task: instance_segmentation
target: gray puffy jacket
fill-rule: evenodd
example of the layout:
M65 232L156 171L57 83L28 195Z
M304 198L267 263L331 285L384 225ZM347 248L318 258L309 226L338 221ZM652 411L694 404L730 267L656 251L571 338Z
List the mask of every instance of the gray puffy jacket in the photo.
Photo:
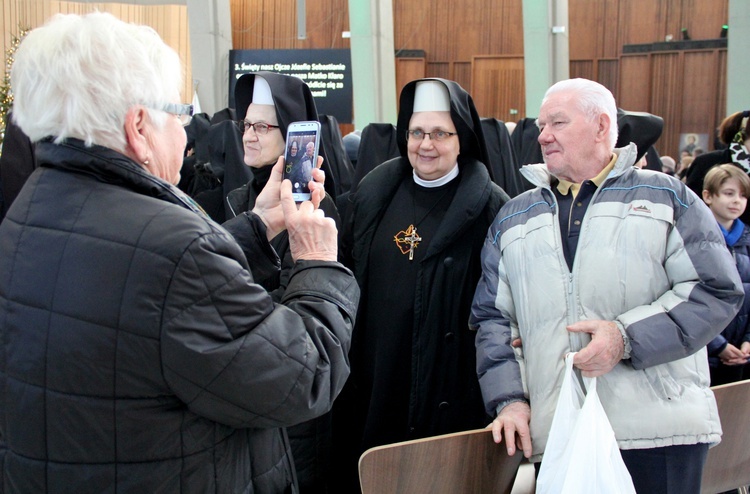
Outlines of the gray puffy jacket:
M528 398L531 408L531 431L535 460L544 450L560 388L565 354L582 348L590 341L587 334L567 332L566 326L580 320L613 320L624 328L632 344L631 355L598 380L597 390L622 449L719 442L721 431L715 400L710 388L705 346L733 318L743 298L742 284L712 214L704 204L681 183L665 174L634 169L635 145L615 150L619 156L613 170L596 193L584 217L572 272L567 267L562 248L556 200L550 188L551 176L544 165L528 165L523 173L538 186L505 204L489 231L483 251L483 276L475 295L471 324L477 329L478 373L487 410L494 414L498 406L513 400ZM515 351L510 347L511 336L521 336L524 348Z

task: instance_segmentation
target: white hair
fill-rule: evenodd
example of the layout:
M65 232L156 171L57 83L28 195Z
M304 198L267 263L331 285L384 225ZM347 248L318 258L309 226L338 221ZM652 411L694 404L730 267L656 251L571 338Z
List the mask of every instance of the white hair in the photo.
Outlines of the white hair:
M575 101L579 109L592 121L597 118L600 114L604 113L608 115L610 120L609 136L609 143L610 149L614 149L616 145L618 134L617 109L615 100L612 94L605 86L593 81L581 78L576 78L557 82L548 89L543 99L542 104L544 104L551 95L559 92L568 91L576 93Z
M178 98L182 80L182 67L177 53L166 44L152 28L123 22L110 14L96 12L85 15L55 15L43 26L28 33L17 49L11 75L11 85L14 96L13 115L18 126L33 142L53 135L58 143L67 138L80 138L88 146L95 144L122 151L126 148L124 121L128 109L139 104L145 106L157 126L163 126L168 116L159 109Z

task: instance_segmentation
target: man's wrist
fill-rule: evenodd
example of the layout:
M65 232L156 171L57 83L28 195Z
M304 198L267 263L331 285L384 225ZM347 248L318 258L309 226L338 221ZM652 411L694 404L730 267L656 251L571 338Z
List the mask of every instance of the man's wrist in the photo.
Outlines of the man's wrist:
M623 354L622 359L630 359L631 353L632 348L629 336L627 334L624 327L621 323L617 321L612 321L620 333L623 340Z
M528 405L528 401L526 399L520 398L512 398L499 403L496 407L496 416L498 416L502 410L503 409L509 405L513 403L523 403L527 405Z

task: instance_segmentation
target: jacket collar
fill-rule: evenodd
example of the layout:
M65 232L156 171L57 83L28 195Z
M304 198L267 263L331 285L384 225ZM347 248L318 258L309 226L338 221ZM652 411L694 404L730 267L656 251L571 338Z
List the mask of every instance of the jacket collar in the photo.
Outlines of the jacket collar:
M84 142L78 139L69 138L59 144L53 143L50 139L39 142L36 147L36 156L40 167L52 168L72 173L76 173L90 176L100 182L121 186L132 190L137 193L173 203L200 214L205 215L204 211L189 197L176 187L149 173L134 161L117 151L98 145L86 146Z
M637 147L633 142L624 147L614 149L613 152L616 156L616 160L613 168L606 178L610 178L622 175L624 172L633 167L636 161L637 153ZM526 165L521 168L521 174L535 186L539 187L550 188L553 180L556 180L549 171L545 163L534 164Z

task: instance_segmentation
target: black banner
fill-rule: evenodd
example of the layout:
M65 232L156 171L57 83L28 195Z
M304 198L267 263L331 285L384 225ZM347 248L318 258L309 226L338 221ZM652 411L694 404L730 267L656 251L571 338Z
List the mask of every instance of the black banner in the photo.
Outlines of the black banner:
M246 73L261 71L271 71L300 78L309 86L314 97L318 114L333 115L339 123L353 123L353 97L350 49L311 49L309 50L230 50L229 66L230 70L229 85L229 106L234 108L234 88L237 79Z

